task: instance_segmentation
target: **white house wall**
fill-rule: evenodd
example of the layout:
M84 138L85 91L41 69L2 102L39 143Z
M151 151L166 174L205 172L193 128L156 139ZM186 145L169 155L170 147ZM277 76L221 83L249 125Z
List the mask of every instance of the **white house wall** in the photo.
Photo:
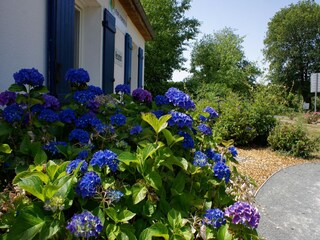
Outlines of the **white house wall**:
M45 77L46 73L46 42L47 37L46 33L47 21L47 7L46 5L47 1L41 0L30 0L26 1L16 0L0 0L0 92L5 90L14 82L12 74L23 68L37 68ZM21 4L26 2L28 4Z

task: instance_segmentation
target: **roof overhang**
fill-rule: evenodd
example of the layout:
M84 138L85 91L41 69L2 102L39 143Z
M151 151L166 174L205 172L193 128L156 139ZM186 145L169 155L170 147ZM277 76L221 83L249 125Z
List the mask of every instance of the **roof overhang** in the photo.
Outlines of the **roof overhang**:
M146 14L141 4L140 0L119 0L120 3L130 18L133 23L142 35L146 41L149 41L153 39L155 35L153 31L150 23L147 18Z

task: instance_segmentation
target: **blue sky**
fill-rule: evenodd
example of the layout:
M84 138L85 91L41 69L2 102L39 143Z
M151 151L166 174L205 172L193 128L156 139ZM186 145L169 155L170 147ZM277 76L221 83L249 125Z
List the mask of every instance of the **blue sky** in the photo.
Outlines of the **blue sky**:
M219 31L225 27L229 27L235 30L235 33L241 36L244 36L243 48L246 58L251 61L256 62L261 68L265 68L267 65L263 64L263 57L262 50L264 46L263 41L267 31L267 25L270 20L281 8L286 7L293 3L297 3L299 1L287 0L191 0L191 9L186 14L186 16L198 19L201 24L198 38L201 38L205 34L211 34L215 31ZM181 81L190 74L187 72L178 72L176 71L173 76L173 81ZM190 64L190 49L183 54L188 59L184 66L189 68ZM320 4L320 0L315 1Z

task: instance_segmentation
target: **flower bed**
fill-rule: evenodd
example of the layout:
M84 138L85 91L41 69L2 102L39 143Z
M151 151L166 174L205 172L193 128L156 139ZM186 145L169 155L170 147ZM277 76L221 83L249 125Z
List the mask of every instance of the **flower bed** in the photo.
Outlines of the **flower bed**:
M260 216L257 210L252 204L250 193L231 190L239 188L239 184L245 184L248 179L240 175L230 162L236 162L237 151L230 142L221 141L212 129L213 124L218 116L215 110L208 105L200 116L194 110L196 106L190 97L178 89L170 88L164 96L153 97L146 89L135 89L130 96L129 86L117 85L115 94L105 96L100 88L89 85L89 74L83 69L73 69L68 71L66 78L71 85L72 91L63 102L48 94L43 84L43 76L35 69L23 69L14 74L15 83L5 92L0 94L0 102L2 106L0 127L2 176L6 176L0 183L6 187L1 195L0 201L2 209L1 227L4 239L64 239L97 237L101 239L151 239L155 237L166 239L258 239L257 228Z

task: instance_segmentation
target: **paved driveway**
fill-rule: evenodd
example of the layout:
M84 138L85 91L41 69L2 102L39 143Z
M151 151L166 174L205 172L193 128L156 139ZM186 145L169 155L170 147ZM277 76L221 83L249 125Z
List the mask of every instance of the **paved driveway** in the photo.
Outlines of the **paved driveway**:
M283 169L272 176L258 191L256 197L256 203L261 215L261 219L258 229L259 235L269 240L320 240L320 164L308 163L293 166Z

